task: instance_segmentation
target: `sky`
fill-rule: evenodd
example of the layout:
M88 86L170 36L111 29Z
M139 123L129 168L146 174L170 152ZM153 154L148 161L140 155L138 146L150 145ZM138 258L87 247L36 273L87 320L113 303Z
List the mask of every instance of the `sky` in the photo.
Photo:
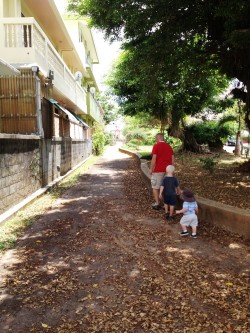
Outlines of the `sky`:
M95 43L99 60L99 64L98 65L94 65L94 74L96 78L98 83L102 86L103 76L108 73L111 69L113 61L116 59L120 52L120 43L114 41L111 45L109 42L104 40L103 33L99 31L95 30L93 32L93 36Z
M120 43L114 41L111 45L108 41L104 41L103 32L95 30L92 30L92 32L99 60L99 64L93 66L94 75L98 84L98 85L101 90L105 89L105 85L103 83L104 76L111 70L112 63L117 56L119 55L119 51ZM68 1L64 0L54 0L54 1L57 6L60 13L66 12L65 11L66 6Z

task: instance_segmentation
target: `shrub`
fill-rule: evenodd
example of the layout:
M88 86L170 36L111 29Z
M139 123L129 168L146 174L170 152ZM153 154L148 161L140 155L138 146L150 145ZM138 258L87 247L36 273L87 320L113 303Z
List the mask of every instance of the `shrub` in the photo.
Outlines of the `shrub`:
M127 144L127 146L133 150L139 150L139 146L141 145L141 140L137 139L134 139L130 140Z
M216 161L215 160L216 157L207 157L205 158L200 158L201 163L203 164L203 168L208 171L211 175L214 171L215 167L218 162Z
M151 145L155 144L155 137L158 132L157 130L151 130L149 131L145 129L145 138L142 144L144 145L148 145L153 146Z
M228 136L231 132L229 127L225 124L221 125L216 121L206 121L202 122L199 122L191 125L186 128L186 130L192 134L198 144L208 144L210 148L211 147L215 147L214 148L222 146L223 142Z
M92 136L93 152L97 156L102 154L104 150L105 142L105 135L102 126L98 125L97 125L94 130L94 132Z
M176 149L181 147L182 145L182 141L180 139L172 137L166 137L165 141L170 144L173 149L176 150Z
M108 145L112 143L113 141L113 137L112 133L106 132L104 133L105 139L105 145Z
M132 139L136 139L142 141L146 140L146 134L144 129L142 128L136 128L138 129L133 129L127 132L126 135L126 141L131 141Z

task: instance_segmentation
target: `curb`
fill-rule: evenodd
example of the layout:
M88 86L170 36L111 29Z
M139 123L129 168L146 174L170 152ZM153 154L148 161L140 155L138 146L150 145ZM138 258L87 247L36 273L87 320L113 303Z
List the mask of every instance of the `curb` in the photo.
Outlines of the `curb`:
M202 197L196 196L197 201L199 206L199 218L203 221L212 223L212 224L232 233L237 234L246 239L250 241L250 211L224 204L208 199ZM125 149L120 148L119 151L128 155L136 157L138 160L138 164L140 168L142 177L145 182L148 189L151 189L149 169L146 160L140 160L141 155ZM177 205L179 206L179 202Z

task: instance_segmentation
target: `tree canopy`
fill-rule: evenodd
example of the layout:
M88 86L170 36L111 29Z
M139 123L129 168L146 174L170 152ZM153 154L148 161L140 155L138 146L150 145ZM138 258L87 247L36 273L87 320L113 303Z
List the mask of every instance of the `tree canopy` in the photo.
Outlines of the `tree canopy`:
M198 68L190 59L186 59L180 62L173 57L164 63L156 62L154 66L147 62L147 53L143 52L138 52L138 47L123 52L110 75L107 82L113 92L118 97L118 101L126 115L135 115L139 113L146 113L154 117L160 121L162 126L161 130L164 131L168 123L169 134L180 137L180 133L178 133L180 122L187 115L194 115L204 107L211 105L214 96L226 88L227 81L224 76L220 75L217 70L212 69L209 62L203 62Z
M159 74L159 70L171 72L171 62L173 61L172 70L178 71L179 67L183 67L186 61L192 62L194 69L195 63L203 69L203 63L209 64L211 69L219 70L231 77L235 77L244 83L243 93L246 104L245 117L246 124L250 129L250 102L249 98L250 84L250 0L224 0L220 1L214 0L207 1L195 0L137 0L133 1L127 0L69 0L69 9L78 13L89 17L91 25L104 31L107 38L114 39L123 38L125 49L131 50L136 49L139 53L143 51L147 55L143 59L146 68L153 67Z
M112 102L112 95L111 97L107 91L106 92L99 94L97 97L98 102L101 104L102 108L104 111L104 119L103 119L105 124L108 124L116 120L120 114L118 109L117 104L116 106L113 100Z

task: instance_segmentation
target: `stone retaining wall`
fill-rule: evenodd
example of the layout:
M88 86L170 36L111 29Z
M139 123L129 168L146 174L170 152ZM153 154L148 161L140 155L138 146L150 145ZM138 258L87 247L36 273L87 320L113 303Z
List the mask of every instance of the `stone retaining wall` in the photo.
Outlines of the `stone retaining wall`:
M204 222L210 222L215 225L233 233L237 234L245 238L250 240L250 211L234 207L220 203L211 200L196 196L197 201L199 206L199 219ZM147 161L143 160L140 160L140 155L135 153L131 151L120 148L121 153L122 152L136 157L140 166L141 173L147 187L147 188L151 189L150 179L150 175L148 167ZM181 206L181 199L177 204L178 208ZM247 197L246 200L250 200Z
M38 136L10 135L2 136L0 138L0 215L4 213L8 210L28 197L41 188L49 184L59 177L64 175L82 161L88 158L92 153L92 144L90 140L73 140L69 138L63 138L43 139Z
M21 201L41 187L42 182L41 179L41 159L39 141L40 140L8 139L8 143L5 139L0 139L0 214L1 214L16 204Z

